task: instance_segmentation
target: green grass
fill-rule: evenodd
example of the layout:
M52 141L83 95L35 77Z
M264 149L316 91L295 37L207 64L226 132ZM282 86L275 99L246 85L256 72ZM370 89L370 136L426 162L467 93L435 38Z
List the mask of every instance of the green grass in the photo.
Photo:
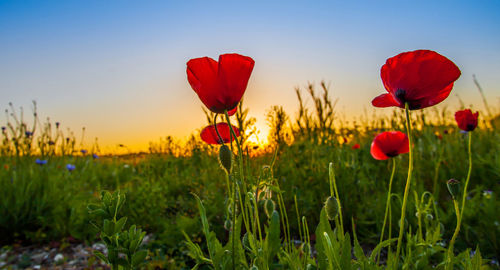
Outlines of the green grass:
M88 224L91 220L86 208L88 204L98 202L101 190L120 190L128 198L120 213L128 218L126 227L135 224L143 230L154 235L155 240L149 246L151 264L174 268L193 267L195 263L185 241L186 237L199 244L206 257L208 253L199 213L200 205L192 194L196 194L201 199L210 229L223 244L232 241L224 225L229 218L227 211L228 198L225 174L217 160L217 149L203 144L194 137L183 151L185 155L178 155L179 147L170 143L154 153L138 156L93 158L90 153L83 156L74 145L74 135L72 146L63 151L65 141L62 135L53 146L44 145L51 139L47 125L33 138L22 137L27 126L22 121L4 134L0 164L0 242L7 246L18 240L25 244L45 243L71 236L83 241L96 241L96 230ZM264 228L276 226L271 220L287 218L288 222L281 222L281 240L286 239L284 224L288 223L291 240L304 240L295 247L280 246L283 252L269 253L271 263L283 265L300 265L312 262L293 262L294 258L303 258L305 232L302 219L307 223L312 243L321 241L318 256L333 256L328 247L335 252L348 244L353 245L357 266L370 264L369 260L363 261L361 253L369 254L378 244L384 216L391 162L374 160L369 153L371 141L377 133L387 130L405 131L402 111L397 109L391 117L375 117L361 122L362 126L349 127L345 122L335 120L331 126L320 125L317 109L314 114L306 112L293 121L289 121L278 106L268 116L274 140L265 153L251 158L244 156L244 171L248 185L254 190L265 191L265 181L275 203L278 216L265 216L264 209L259 207L260 225ZM436 118L431 110L422 113L413 112L415 166L405 225L413 234L406 236L403 248L407 251L421 252L421 258L405 256L405 264L438 264L443 261L443 252L439 247L446 247L454 231L456 219L452 201L446 189L446 181L452 178L465 181L468 165L467 148L467 135L460 133L453 121L452 113L443 109ZM500 235L499 204L500 159L499 150L500 133L484 120L474 132L472 151L473 168L461 230L454 247L462 262L468 262L462 251L479 248L483 258L498 260ZM333 162L346 235L326 227L327 221L321 220L323 203L330 194L328 165ZM393 190L391 227L393 238L399 230L398 224L403 191L407 174L408 155L397 156ZM271 164L275 147L279 146L271 177L266 170ZM420 214L423 239L413 238L419 228L416 213ZM339 260L349 260L350 250L339 252ZM328 123L331 116L325 108L322 123ZM48 160L47 164L37 165L36 158ZM66 169L66 164L74 164L76 169L70 172ZM328 234L330 243L326 242L318 232ZM356 143L361 144L360 150L350 148ZM423 250L422 243L426 243L433 248ZM329 100L320 105L328 109ZM12 138L18 138L17 150ZM382 262L388 257L382 252ZM41 155L40 146L47 150ZM278 197L277 187L283 192ZM421 195L428 190L432 195Z

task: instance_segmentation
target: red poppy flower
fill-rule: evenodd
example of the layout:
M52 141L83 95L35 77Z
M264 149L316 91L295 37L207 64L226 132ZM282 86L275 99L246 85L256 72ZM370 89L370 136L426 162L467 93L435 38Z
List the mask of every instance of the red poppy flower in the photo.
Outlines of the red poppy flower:
M216 113L224 113L225 110L229 111L235 108L245 92L250 76L254 66L254 60L249 57L236 54L224 54L219 56L218 62L208 57L192 59L187 62L187 74L188 80L191 86L208 109Z
M360 145L358 144L354 144L351 148L355 150L355 149L359 149L360 147Z
M415 50L417 51L405 52L388 59L381 69L381 76L384 86L388 93L380 95L371 101L374 107L388 107L392 106L404 108L407 101L411 110L420 109L435 105L439 103L448 97L453 87L454 82L458 79L461 73L458 67L451 61L445 57L433 51L427 50Z
M457 123L459 128L465 131L472 131L477 127L478 123L478 112L477 112L473 114L471 110L469 109L464 109L466 110L457 111L455 114L455 119Z
M208 144L218 144L229 143L229 142L234 140L235 139L231 136L230 129L230 128L228 124L224 122L221 122L216 125L221 138L222 138L222 142L217 133L214 125L210 125L204 128L201 132L201 139ZM233 126L234 131L237 137L240 135L239 129Z
M409 142L408 138L406 134L398 131L389 131L387 132L383 132L377 135L374 139L371 145L371 154L375 159L380 160L385 160L395 156L409 152Z

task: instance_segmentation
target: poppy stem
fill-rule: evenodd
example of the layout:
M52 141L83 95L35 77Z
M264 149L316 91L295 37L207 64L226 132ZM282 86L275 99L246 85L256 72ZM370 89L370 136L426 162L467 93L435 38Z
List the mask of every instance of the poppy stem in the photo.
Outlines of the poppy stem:
M334 169L333 162L329 162L329 172L330 188L331 196L335 197L337 201L339 213L338 216L340 223L340 228L342 236L344 236L344 230L342 214L342 208L336 183L335 173ZM333 190L332 188L333 185Z
M471 174L472 168L472 153L471 148L472 136L472 132L468 132L468 150L469 166L464 188L462 197L461 210L461 214L462 216L465 208L466 197L467 195L467 190Z
M241 179L241 184L243 187L243 194L247 194L247 189L244 175L243 164L243 152L239 141L237 138L236 134L230 121L229 115L227 110L225 110L224 113L226 118L226 122L227 122L230 128L230 131L236 142L238 150L239 171L240 181ZM251 230L248 220L247 215L247 211L243 206L243 199L240 191L239 193L240 200L242 207L242 213L246 229L250 232Z
M218 130L217 125L217 118L218 114L215 114L213 122L214 122L214 127L219 140L219 142L223 144L224 142L224 141L221 136Z
M397 245L395 263L395 267L397 268L399 260L399 256L400 254L402 241L405 225L405 215L407 203L408 195L411 184L413 165L413 155L412 138L412 134L411 121L409 111L409 105L406 101L405 106L406 124L409 146L409 160L408 175L406 183L405 188L403 199L402 209L400 223L400 227Z
M448 252L448 256L446 265L445 269L447 270L449 269L453 269L452 259L454 254L453 255L453 251L454 243L459 233L460 229L461 220L462 216L458 206L458 202L453 197L453 202L457 219L457 225L449 245Z
M448 260L447 268L451 268L452 265L448 265L450 263L453 256L453 250L455 241L458 236L465 208L465 203L466 201L468 184L470 179L472 168L472 153L471 149L472 133L470 130L468 133L468 150L469 166L464 188L462 196L461 209L458 208L458 203L455 199L453 200L456 212L457 218L457 224L456 228L449 245L448 254Z
M392 170L390 179L389 183L387 200L386 201L386 206L382 230L379 242L379 246L381 242L382 243L384 235L385 228L387 219L388 219L388 215L391 211L391 207L390 203L392 184L395 172L396 164L395 158L392 158ZM381 249L379 249L379 251L377 255L377 265L379 262ZM389 219L391 219L391 217L389 214ZM390 245L388 248L390 249ZM389 237L390 239L390 234Z

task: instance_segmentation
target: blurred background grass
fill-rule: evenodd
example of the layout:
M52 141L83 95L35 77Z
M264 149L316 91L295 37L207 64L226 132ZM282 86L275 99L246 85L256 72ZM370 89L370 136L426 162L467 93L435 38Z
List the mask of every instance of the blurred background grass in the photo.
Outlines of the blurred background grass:
M195 241L202 241L198 214L192 193L198 194L204 201L211 226L218 236L228 236L223 226L225 219L221 210L225 207L225 189L224 174L218 164L215 147L205 145L194 133L186 143L181 144L170 137L150 144L149 153L100 156L98 144L85 148L71 131L63 131L58 123L40 122L35 111L33 125L28 125L20 114L12 109L9 121L3 130L0 161L0 239L2 245L23 244L39 244L61 240L70 236L84 242L96 241L96 231L90 225L86 207L88 203L98 200L100 190L121 190L128 197L121 214L129 217L128 224L136 224L155 237L148 247L155 252L156 259L166 261L173 259L179 267L190 261L185 252L183 230ZM351 216L355 222L359 240L365 248L370 249L378 243L383 220L390 167L390 162L374 160L370 154L370 145L374 135L387 130L405 130L402 110L396 109L388 116L364 115L355 122L349 122L336 115L335 101L331 99L327 85L322 83L318 85L310 84L304 90L296 89L299 107L295 116L288 116L280 106L270 108L266 117L270 132L267 145L260 145L248 140L251 131L255 131L255 119L248 118L248 111L241 102L235 121L241 130L250 131L240 138L246 151L245 161L249 181L257 183L262 166L270 164L274 151L278 151L274 172L284 193L293 239L299 239L293 198L296 196L300 215L306 216L311 229L319 223L319 212L328 193L328 163L334 162L346 228L351 228ZM450 239L456 222L451 199L446 189L446 181L451 178L464 180L467 172L466 134L461 133L454 122L453 111L446 108L431 109L412 112L415 134L415 181L411 190L421 194L425 191L431 191L436 201L425 215L425 222L441 222L443 230L442 239ZM472 134L473 169L462 231L454 247L459 251L479 246L484 257L498 260L500 227L498 198L500 178L499 133L495 126L499 125L499 115L490 107L490 113L481 111L479 127ZM407 172L407 154L396 158L397 165L393 192L402 194ZM417 218L411 214L407 220L414 231L417 227ZM397 231L399 213L393 213L392 231ZM412 194L409 212L415 213L415 199ZM393 198L393 209L400 209L400 199ZM304 106L305 100L312 100L313 107ZM67 164L75 165L76 170L68 171ZM214 116L205 111L209 123ZM360 148L354 149L356 143Z

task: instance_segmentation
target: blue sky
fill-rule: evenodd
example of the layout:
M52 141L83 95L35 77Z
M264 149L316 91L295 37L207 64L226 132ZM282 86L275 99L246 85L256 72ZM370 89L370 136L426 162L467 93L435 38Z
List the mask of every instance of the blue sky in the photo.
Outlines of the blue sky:
M293 88L324 80L331 84L333 98L339 98L338 109L349 116L360 116L365 108L371 110L370 99L384 92L379 73L386 59L401 52L417 49L432 49L448 57L460 67L462 74L448 100L440 106L453 106L457 104L456 94L479 110L483 108L472 80L472 74L476 74L492 105L498 106L500 63L500 2L494 1L261 1L238 2L234 1L0 1L0 109L6 109L9 101L28 109L32 100L37 100L40 114L76 131L86 126L90 144L93 137L98 137L104 146L122 143L144 149L148 142L167 135L186 136L204 125L205 119L201 111L202 104L186 82L185 65L189 59L204 56L217 58L220 53L235 52L250 56L257 62L245 96L246 103L264 131L266 110L273 105L282 105L293 117L297 104Z

